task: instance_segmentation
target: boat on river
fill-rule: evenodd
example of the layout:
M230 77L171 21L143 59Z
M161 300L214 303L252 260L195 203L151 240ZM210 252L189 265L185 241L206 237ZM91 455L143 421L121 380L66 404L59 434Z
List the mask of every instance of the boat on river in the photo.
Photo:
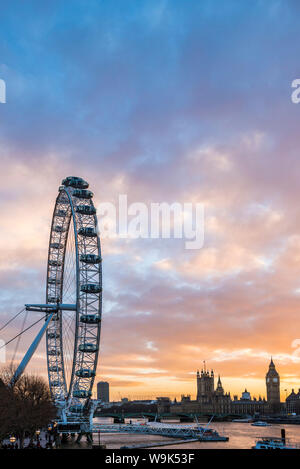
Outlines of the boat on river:
M233 419L232 422L237 423L249 423L253 422L253 419L251 418L246 418L242 419Z
M264 421L257 421L250 424L253 426L262 427L264 427L270 426L272 425Z
M292 449L300 449L300 445L295 444L287 442L288 441L283 441L282 438L270 437L263 437L259 439L256 442L255 446L252 447L252 449L258 449L256 450L265 449L269 449L267 450L274 449L281 449L285 450Z
M273 449L277 450L279 449L281 450L300 449L300 445L295 443L293 443L286 439L286 436L285 429L281 429L281 437L271 437L265 436L258 439L257 440L255 446L252 447L252 449L260 450L263 449L271 450Z

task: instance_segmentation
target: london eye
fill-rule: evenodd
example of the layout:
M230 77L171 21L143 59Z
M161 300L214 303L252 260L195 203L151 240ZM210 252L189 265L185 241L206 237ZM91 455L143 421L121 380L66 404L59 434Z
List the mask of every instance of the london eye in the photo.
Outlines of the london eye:
M69 410L80 410L92 395L92 389L96 372L100 339L102 296L102 278L100 241L97 231L97 221L96 210L92 200L93 194L88 188L88 183L81 178L73 177L65 178L60 186L54 209L49 244L47 276L46 304L63 305L57 311L47 329L46 338L47 362L50 392L54 400L66 400L70 405Z
M46 336L46 348L49 388L53 401L61 411L61 421L71 421L87 414L91 400L99 353L102 305L102 265L100 239L98 234L96 209L93 203L93 193L88 189L89 184L80 177L67 177L62 182L55 202L51 225L48 254L46 285L46 304L25 304L26 311L43 311L45 319L44 325L32 343L16 371L13 379L17 380L24 370L45 333Z

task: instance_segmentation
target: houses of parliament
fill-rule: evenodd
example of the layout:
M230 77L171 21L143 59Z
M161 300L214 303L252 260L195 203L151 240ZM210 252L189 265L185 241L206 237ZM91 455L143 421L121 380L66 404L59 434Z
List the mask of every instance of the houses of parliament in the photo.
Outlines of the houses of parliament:
M239 399L235 394L232 398L230 392L225 392L219 375L217 379L217 384L215 388L215 376L213 370L208 371L204 361L204 366L201 372L197 371L196 379L197 387L197 395L196 400L191 400L191 397L182 395L181 402L175 403L171 407L171 412L175 414L180 412L195 413L235 414L239 415L244 414L253 415L257 413L262 414L268 414L280 412L281 408L280 397L280 377L277 371L273 360L271 359L268 370L266 374L266 392L267 398L252 398L246 388Z

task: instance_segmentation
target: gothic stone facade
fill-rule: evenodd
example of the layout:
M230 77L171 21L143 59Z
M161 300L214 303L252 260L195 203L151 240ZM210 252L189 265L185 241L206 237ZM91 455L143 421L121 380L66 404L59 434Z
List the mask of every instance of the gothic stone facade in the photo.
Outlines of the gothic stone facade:
M186 413L211 414L221 414L250 415L258 414L262 415L280 411L280 382L279 375L276 370L272 358L266 375L267 401L260 397L251 399L250 393L245 390L242 394L241 400L236 395L232 401L230 393L225 393L219 375L216 388L215 387L215 378L213 370L209 371L204 367L201 372L197 371L197 396L196 400L191 400L190 396L183 396L180 403L174 403L170 408L170 412L174 414Z

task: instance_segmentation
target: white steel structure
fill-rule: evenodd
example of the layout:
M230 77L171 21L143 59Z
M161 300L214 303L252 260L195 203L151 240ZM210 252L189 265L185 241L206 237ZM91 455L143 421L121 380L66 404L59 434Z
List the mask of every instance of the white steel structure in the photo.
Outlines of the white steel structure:
M54 399L59 400L63 399L73 404L83 406L92 395L92 390L97 364L100 336L102 293L101 257L100 241L97 232L97 222L96 211L92 201L93 193L87 189L88 184L80 178L69 177L64 180L57 197L53 215L49 246L47 278L47 289L46 304L61 304L70 303L75 305L75 310L58 311L48 327L46 336L49 383L51 393Z
M191 438L202 441L228 441L228 437L220 436L217 431L207 428L198 426L172 425L156 423L156 424L95 424L93 427L93 432L108 433L132 433L153 435L157 435L175 438L185 438L189 439Z
M79 177L66 177L60 186L53 213L49 245L47 271L46 304L26 304L26 310L46 312L46 322L22 361L15 375L14 380L21 374L37 347L45 330L49 384L51 395L61 414L61 421L69 422L80 419L90 421L88 415L94 406L90 402L97 365L100 339L102 304L102 276L100 240L98 235L96 210L92 200L93 194L88 188L88 183Z

